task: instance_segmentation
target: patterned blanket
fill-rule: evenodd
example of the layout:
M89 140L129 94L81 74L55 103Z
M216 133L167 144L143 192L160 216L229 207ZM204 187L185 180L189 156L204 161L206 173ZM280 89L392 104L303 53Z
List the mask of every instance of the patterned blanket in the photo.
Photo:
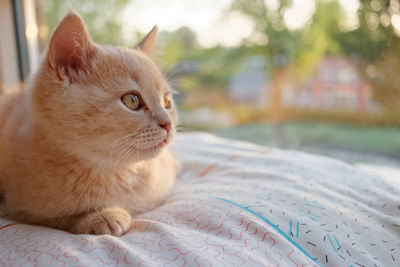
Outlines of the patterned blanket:
M366 172L337 160L296 151L279 150L221 138L206 134L190 134L177 137L175 150L181 163L181 170L177 183L163 204L156 209L134 217L131 231L122 237L82 235L75 235L62 231L0 219L0 266L223 266L400 266L400 181L390 177L381 177Z

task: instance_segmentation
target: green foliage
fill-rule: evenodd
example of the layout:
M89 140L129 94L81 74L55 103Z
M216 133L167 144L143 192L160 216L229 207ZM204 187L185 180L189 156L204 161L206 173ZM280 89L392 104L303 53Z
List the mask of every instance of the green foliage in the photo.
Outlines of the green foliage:
M247 16L252 20L255 26L255 31L267 36L269 41L264 47L264 53L272 64L270 65L273 69L277 67L276 56L281 54L285 55L293 67L294 72L298 78L306 78L311 75L322 58L328 54L339 54L342 50L339 42L335 39L341 33L339 28L340 22L345 19L345 14L343 9L337 1L333 0L324 1L322 0L316 0L316 7L310 23L307 23L304 28L295 31L288 29L284 20L283 14L292 4L291 0L280 1L277 10L272 10L266 5L264 1L254 0L250 1L244 0L234 0L232 5L231 10L238 11Z
M308 25L303 29L296 53L295 60L295 66L294 71L297 77L302 78L308 78L325 55L336 55L341 53L341 48L340 43L336 40L336 36L340 35L339 23L345 19L345 14L341 5L336 1L317 1L315 11L311 19L312 23Z
M265 36L268 42L264 47L264 54L268 57L270 64L269 66L274 70L275 68L284 66L293 58L296 53L298 38L299 38L298 34L290 31L286 26L283 16L285 9L289 7L293 2L290 0L281 0L277 10L270 10L263 0L234 0L231 7L231 11L238 11L245 15L252 21L255 26L254 31ZM283 62L278 58L284 56Z
M240 68L243 58L248 54L250 49L243 46L236 48L226 48L221 46L217 46L212 48L201 48L197 42L195 33L185 26L174 32L160 32L158 39L160 43L160 50L162 51L159 60L167 72L167 76L173 81L173 85L183 90L188 91L196 89L208 89L212 90L219 89L225 89L229 79ZM186 74L185 77L181 77L181 73L185 73L188 68L185 63L189 63L191 66L196 68L194 75Z
M168 71L172 71L178 62L183 60L187 60L195 51L199 50L199 45L198 45L195 33L188 27L182 27L174 32L168 32L164 31L159 33L158 40L162 45L160 49L164 51L161 57L161 60L164 68Z
M67 1L63 0L40 0L39 3L44 11L47 25L49 29L49 33L53 32L58 24L67 13L70 6L76 10L83 18L94 41L104 44L123 44L124 42L121 24L118 19L123 9L130 0L88 0L84 1L80 0L71 0Z
M383 106L386 111L400 114L400 83L397 72L400 67L399 59L400 57L400 35L395 33L396 30L390 22L393 15L397 14L400 4L400 0L376 0L370 1L364 0L360 0L361 6L358 13L359 22L360 26L355 30L337 35L337 39L341 46L345 54L357 59L359 64L359 71L362 76L368 80L373 87L374 98Z
M245 47L233 48L228 49L220 46L216 46L218 47L204 50L202 53L198 53L191 59L200 61L200 70L198 80L199 84L201 84L205 87L209 86L212 87L216 87L221 89L225 88L228 83L229 79L238 71L244 58L248 54Z
M265 55L272 64L272 71L276 68L275 57L282 53L286 55L292 63L292 72L298 78L307 78L311 75L322 58L327 55L343 54L352 58L359 66L360 75L368 80L372 86L375 99L391 112L396 111L400 114L400 87L397 74L393 73L400 68L399 60L400 56L400 33L395 34L395 30L391 21L391 17L399 12L400 0L360 0L360 8L358 12L359 25L356 29L348 31L341 26L342 22L346 20L346 14L337 0L316 0L316 7L310 23L303 28L295 32L288 29L283 18L283 11L291 5L291 0L281 0L277 10L270 10L263 0L234 0L231 9L240 12L250 18L254 22L256 32L266 35L269 41L264 47Z
M382 104L386 112L391 113L400 119L400 77L399 73L400 67L400 46L390 46L387 50L382 53L382 58L374 62L375 66L376 76L369 77L370 83L374 89L374 96L375 100ZM364 68L360 70L365 71Z
M381 58L383 52L390 46L396 46L400 45L400 38L394 34L395 30L393 26L390 22L391 16L395 14L391 7L395 2L400 6L400 0L372 0L374 1L360 0L361 6L358 12L359 26L357 29L336 36L339 42L340 42L344 52L349 55L356 56L364 63L372 63L380 58Z

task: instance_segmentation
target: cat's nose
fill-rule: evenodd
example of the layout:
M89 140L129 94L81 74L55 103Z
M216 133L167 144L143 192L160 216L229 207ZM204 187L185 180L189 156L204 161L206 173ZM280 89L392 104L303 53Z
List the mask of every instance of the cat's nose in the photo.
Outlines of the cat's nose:
M160 122L159 126L164 129L165 129L168 134L171 128L171 123L169 122L167 123L165 123L161 124Z

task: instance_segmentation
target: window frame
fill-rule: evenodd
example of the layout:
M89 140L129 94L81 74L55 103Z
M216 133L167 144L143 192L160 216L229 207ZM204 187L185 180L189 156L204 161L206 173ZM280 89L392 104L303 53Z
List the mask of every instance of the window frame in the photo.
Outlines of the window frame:
M18 88L20 84L27 81L31 72L34 71L39 62L39 51L38 30L36 14L37 0L6 0L0 2L0 29L0 88Z

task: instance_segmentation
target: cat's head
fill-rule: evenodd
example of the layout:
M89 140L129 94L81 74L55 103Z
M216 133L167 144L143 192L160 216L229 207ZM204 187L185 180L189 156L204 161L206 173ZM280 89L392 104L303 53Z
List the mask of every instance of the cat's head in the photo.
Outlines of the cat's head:
M159 154L165 146L171 142L175 134L175 128L177 121L177 113L172 96L172 91L158 66L150 56L157 30L156 26L134 49L102 46L93 43L79 14L71 12L62 21L52 36L44 63L35 80L32 91L32 107L36 123L46 139L52 140L54 145L74 155L96 162L118 164L150 159Z

